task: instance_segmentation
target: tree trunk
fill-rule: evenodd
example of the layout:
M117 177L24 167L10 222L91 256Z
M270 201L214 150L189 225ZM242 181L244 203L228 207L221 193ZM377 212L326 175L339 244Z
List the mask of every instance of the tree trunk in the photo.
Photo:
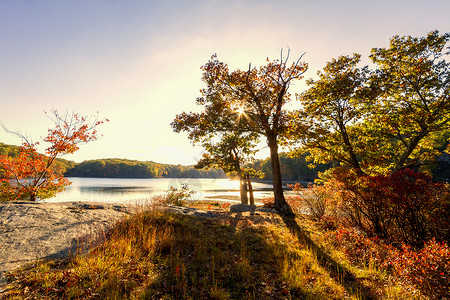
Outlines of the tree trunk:
M240 180L240 188L241 204L248 204L247 188L247 184L245 180L241 179Z
M350 155L350 159L352 167L356 170L357 174L361 175L365 173L362 170L352 145L345 126L343 122L342 122L338 125L339 127L342 135L345 151Z
M270 151L270 157L271 161L273 182L274 196L274 208L280 213L286 215L294 215L291 208L286 201L283 192L281 173L278 151L278 146L277 142L276 137L268 137L267 142L268 140L268 144Z
M249 174L247 174L247 180L249 195L250 201L250 205L254 205L254 199L253 190L251 182L251 179Z
M237 171L238 175L240 184L240 190L241 204L248 204L247 188L247 184L244 177L243 179L242 177L242 173L241 171Z
M393 171L394 172L395 172L403 168L406 162L406 161L411 154L416 148L419 143L428 133L428 131L423 131L418 134L418 135L414 137L399 159Z
M37 193L33 190L31 191L30 192L30 196L29 201L31 201L35 202L37 199Z

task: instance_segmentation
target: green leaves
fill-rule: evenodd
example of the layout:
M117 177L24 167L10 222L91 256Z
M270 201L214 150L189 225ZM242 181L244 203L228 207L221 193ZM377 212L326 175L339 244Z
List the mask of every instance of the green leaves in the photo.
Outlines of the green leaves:
M304 108L298 115L297 128L297 137L310 152L316 162L336 161L361 173L378 174L400 169L405 167L420 166L433 160L441 151L436 151L437 144L442 144L437 133L448 130L450 118L450 64L446 58L450 52L444 47L450 38L450 34L439 35L435 30L423 38L393 36L389 48L373 48L370 57L376 66L376 70L369 70L367 66L359 67L360 55L342 56L328 62L322 71L318 71L318 80L308 80L309 89L297 96Z
M450 63L444 59L450 53L444 48L450 38L450 34L439 35L438 31L432 31L425 37L417 38L408 36L404 37L395 36L391 40L389 48L374 48L370 57L378 66L372 77L372 81L379 89L376 110L377 114L372 114L369 121L373 124L378 124L380 134L386 139L391 139L396 146L394 152L399 158L395 164L395 169L399 169L406 165L422 163L430 158L428 154L432 151L433 137L432 132L438 132L449 128L450 97L449 93Z
M302 94L298 95L298 99L304 108L299 121L306 130L305 133L301 132L299 137L307 147L313 149L318 162L325 160L335 160L350 165L361 172L361 167L354 144L357 139L358 125L367 112L367 103L363 101L368 93L367 80L368 71L366 67L361 69L356 67L360 60L360 54L355 54L351 57L342 56L329 62L322 72L318 72L319 80L310 80L306 83L311 87Z

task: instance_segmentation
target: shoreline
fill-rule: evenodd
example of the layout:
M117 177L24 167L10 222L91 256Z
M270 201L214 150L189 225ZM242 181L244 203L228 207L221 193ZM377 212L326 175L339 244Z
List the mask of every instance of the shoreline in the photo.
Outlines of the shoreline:
M10 271L42 259L57 259L64 258L88 249L100 241L105 231L123 218L151 204L148 200L124 203L85 201L52 202L32 202L22 201L0 202L0 287L7 283L4 275ZM228 195L216 195L187 200L187 202L214 202L236 204L240 204L240 196ZM195 216L199 210L199 215L210 212L196 209L192 209ZM255 204L259 206L263 204L260 197L255 198Z

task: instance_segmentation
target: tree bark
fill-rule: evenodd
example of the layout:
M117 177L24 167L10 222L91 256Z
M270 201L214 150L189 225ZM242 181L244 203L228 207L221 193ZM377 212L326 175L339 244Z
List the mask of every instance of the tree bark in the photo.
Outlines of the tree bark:
M354 150L347 132L345 125L344 125L342 121L338 126L339 126L342 136L344 144L344 147L347 152L350 156L350 160L352 166L356 171L359 175L365 174L362 170L356 155L354 152Z
M247 183L245 179L246 178L242 178L242 172L239 167L239 171L237 171L238 176L239 178L240 186L240 190L241 204L248 204L247 187Z
M247 188L247 184L245 180L241 179L240 180L240 190L241 200L241 204L248 204Z
M281 171L279 159L278 149L278 145L276 137L268 137L267 139L270 152L270 157L271 161L273 182L274 196L274 206L276 210L280 213L284 215L294 215L291 208L286 201L284 196L282 182Z
M394 173L395 172L403 168L407 159L416 148L419 143L428 133L428 131L423 131L413 138L409 145L405 150L401 156L394 169Z
M254 202L253 187L252 189L251 179L249 174L247 174L247 181L249 196L250 201L250 205L254 205L255 204Z
M30 196L29 201L36 202L37 198L37 193L33 190L31 191L30 192Z

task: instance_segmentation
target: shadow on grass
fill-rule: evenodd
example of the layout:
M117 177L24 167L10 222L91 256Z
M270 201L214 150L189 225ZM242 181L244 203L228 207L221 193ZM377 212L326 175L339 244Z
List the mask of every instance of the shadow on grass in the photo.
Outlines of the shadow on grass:
M359 291L367 299L373 299L369 290L360 283L351 273L334 261L318 247L292 218L280 218L271 214L255 215L250 218L240 213L213 218L195 217L166 212L156 211L141 213L118 223L105 237L105 243L91 250L87 255L76 256L62 264L57 263L42 266L30 271L33 276L21 275L17 287L18 295L42 297L85 299L256 299L336 299L343 298L326 283L313 278L321 275L313 270L297 268L304 258L299 255L297 250L305 245L315 253L320 263L337 282L343 282L349 293L357 296ZM309 269L310 262L305 259L304 266ZM288 233L283 221L286 225L296 238ZM316 283L317 289L309 288Z
M273 245L266 242L266 232L261 228L247 226L248 219L237 213L234 218L219 219L199 218L175 215L171 223L173 230L172 239L158 252L160 267L157 277L150 283L146 287L144 298L149 299L171 297L178 299L303 299L307 297L298 289L290 289L284 281L282 271L282 258ZM264 222L264 216L259 221Z
M303 230L294 217L281 215L282 218L285 224L292 234L298 238L300 242L306 244L317 257L318 261L323 268L327 270L332 278L339 282L341 282L349 293L354 295L361 296L365 299L376 299L376 297L372 291L355 277L351 272L337 262L317 245L316 245L307 232Z

